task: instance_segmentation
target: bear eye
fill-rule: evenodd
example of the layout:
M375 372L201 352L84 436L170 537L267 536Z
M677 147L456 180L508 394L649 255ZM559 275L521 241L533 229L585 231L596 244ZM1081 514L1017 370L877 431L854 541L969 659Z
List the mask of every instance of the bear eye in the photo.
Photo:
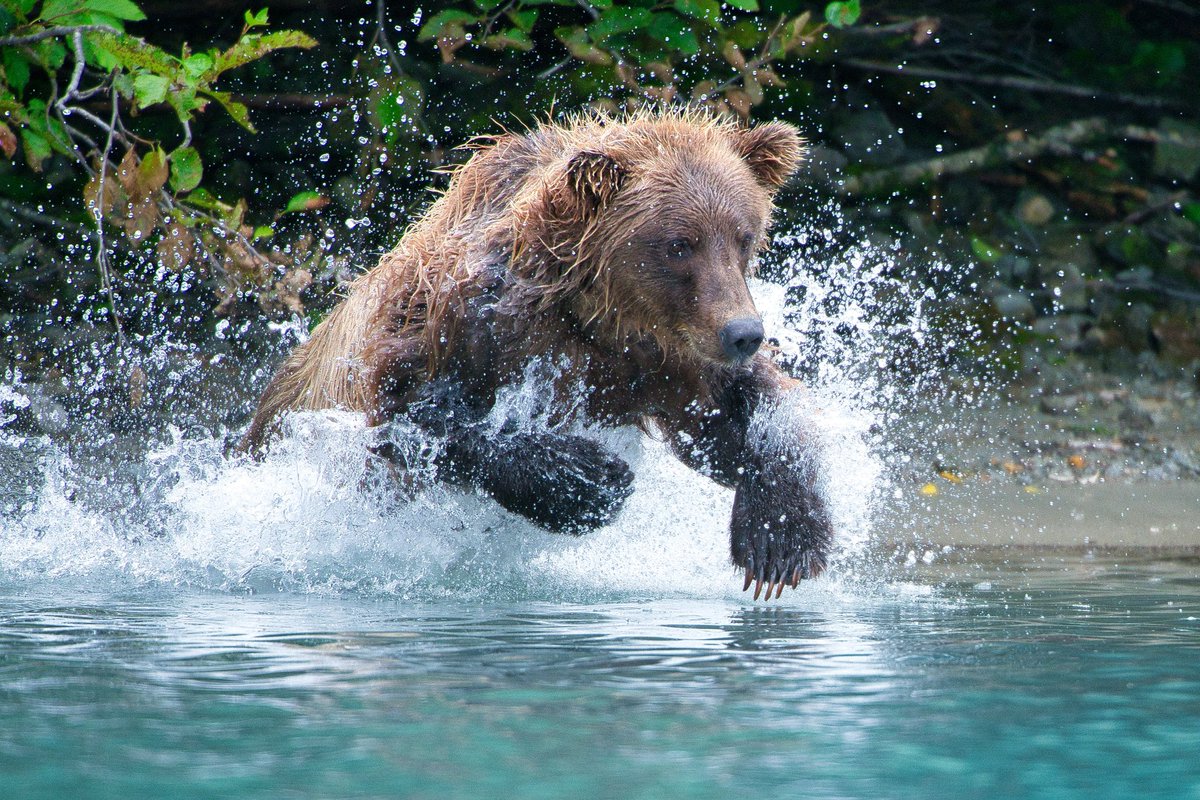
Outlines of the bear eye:
M748 257L752 253L755 241L754 235L750 233L746 233L741 236L739 241L739 245L741 252L744 257Z
M667 252L670 257L676 259L684 259L692 255L694 249L692 243L688 240L684 238L676 238L671 240L667 244Z

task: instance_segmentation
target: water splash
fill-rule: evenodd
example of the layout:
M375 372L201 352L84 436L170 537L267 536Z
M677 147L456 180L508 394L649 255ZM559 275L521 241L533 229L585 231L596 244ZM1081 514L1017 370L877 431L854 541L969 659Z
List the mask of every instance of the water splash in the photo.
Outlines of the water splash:
M262 462L225 456L228 431L181 432L177 427L135 459L136 480L96 485L96 471L83 468L59 441L16 434L0 415L0 460L24 453L26 474L42 481L0 515L0 581L105 577L118 583L188 585L223 591L291 591L407 597L594 599L635 596L740 597L740 583L728 562L728 523L733 493L693 473L675 459L664 444L635 431L591 431L630 462L638 476L631 499L613 524L580 539L546 533L481 496L429 483L403 498L376 474L366 454L372 436L358 414L316 411L290 417L285 435ZM876 508L889 496L889 422L915 384L900 387L888 377L896 353L927 345L926 296L895 277L895 252L856 244L818 262L806 257L803 234L781 236L773 281L755 281L752 290L780 356L805 378L812 390L789 411L817 420L825 486L839 539L832 574L852 575L870 541ZM542 416L544 364L501 398L496 415L534 425ZM29 388L13 375L1 385L9 408L29 402ZM17 479L5 469L5 485Z

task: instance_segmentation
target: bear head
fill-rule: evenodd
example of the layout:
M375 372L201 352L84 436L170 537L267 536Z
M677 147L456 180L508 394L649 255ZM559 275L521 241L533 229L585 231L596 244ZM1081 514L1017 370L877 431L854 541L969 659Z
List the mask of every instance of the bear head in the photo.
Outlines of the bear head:
M665 352L705 366L737 366L751 359L764 338L763 324L746 285L760 250L766 245L775 191L787 180L803 156L803 143L794 127L777 121L749 128L691 112L642 115L619 122L597 118L563 129L559 156L531 197L529 212L519 216L518 245L527 254L526 267L545 295L545 304L565 308L582 323L610 333L616 343L632 337L652 337Z

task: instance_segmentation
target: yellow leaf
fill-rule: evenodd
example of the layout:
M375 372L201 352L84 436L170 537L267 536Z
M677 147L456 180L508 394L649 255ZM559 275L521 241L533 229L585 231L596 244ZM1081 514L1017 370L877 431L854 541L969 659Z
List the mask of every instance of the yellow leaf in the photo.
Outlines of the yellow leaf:
M920 489L921 494L928 496L933 496L939 493L938 487L932 483L925 483Z

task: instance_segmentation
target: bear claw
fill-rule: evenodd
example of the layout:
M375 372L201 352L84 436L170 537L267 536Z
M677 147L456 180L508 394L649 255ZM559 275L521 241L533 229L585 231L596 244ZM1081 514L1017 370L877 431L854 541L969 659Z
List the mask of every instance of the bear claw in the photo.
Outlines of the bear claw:
M824 572L824 564L815 559L811 559L807 566L796 566L790 576L786 576L786 570L771 570L771 575L767 575L765 570L756 571L753 562L744 568L744 582L742 591L746 593L754 583L754 590L753 599L757 601L761 597L765 600L770 600L774 592L774 599L779 599L785 587L797 588L801 580L805 578L815 578Z

